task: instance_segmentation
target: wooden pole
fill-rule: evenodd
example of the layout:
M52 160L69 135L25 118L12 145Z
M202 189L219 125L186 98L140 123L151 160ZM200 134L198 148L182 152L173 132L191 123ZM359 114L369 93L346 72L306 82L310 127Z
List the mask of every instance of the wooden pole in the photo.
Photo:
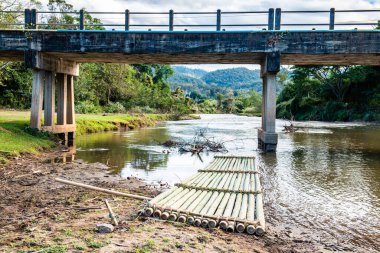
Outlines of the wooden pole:
M118 226L118 222L113 212L111 207L108 202L108 200L105 200L105 203L109 211L110 215L111 218L114 223L115 226Z
M151 200L151 198L143 196L125 193L117 191L111 190L106 189L89 185L72 181L59 178L55 178L56 181L64 184L76 186L97 191L114 195L132 198L142 200Z

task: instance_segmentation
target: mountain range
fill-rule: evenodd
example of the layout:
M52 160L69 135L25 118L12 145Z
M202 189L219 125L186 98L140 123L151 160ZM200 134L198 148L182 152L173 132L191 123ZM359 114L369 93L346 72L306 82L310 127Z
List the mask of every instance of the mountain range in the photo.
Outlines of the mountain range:
M179 87L187 94L191 94L193 92L199 93L203 98L214 98L218 92L225 94L230 90L234 91L234 93L240 93L252 89L261 93L262 87L262 82L260 78L260 70L250 70L244 67L224 69L209 72L201 69L194 69L181 66L172 66L174 71L174 75L168 79L168 81L172 89Z

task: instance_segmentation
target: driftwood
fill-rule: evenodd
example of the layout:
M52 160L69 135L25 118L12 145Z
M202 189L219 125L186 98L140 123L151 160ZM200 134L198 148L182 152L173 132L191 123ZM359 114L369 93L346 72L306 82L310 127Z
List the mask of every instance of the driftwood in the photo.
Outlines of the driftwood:
M138 195L130 194L125 193L112 190L110 190L85 184L71 181L59 178L54 179L58 182L65 184L77 186L101 192L110 194L115 195L132 198L142 200L150 200L151 198L143 196Z
M179 152L185 153L186 152L190 152L193 154L198 154L204 151L215 152L220 152L224 153L228 151L227 150L224 144L224 142L218 141L217 141L212 137L206 137L207 129L199 129L201 130L197 131L195 136L190 141L186 141L182 140L178 141L169 140L161 144L164 146L170 148L178 148Z

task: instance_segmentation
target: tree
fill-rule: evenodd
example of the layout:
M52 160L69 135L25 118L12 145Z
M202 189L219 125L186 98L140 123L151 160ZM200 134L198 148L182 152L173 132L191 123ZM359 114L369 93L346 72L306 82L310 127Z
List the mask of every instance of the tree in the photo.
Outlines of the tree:
M217 93L216 97L217 101L217 109L220 110L221 110L222 106L223 98L224 100L224 95L220 93Z
M284 88L278 97L277 102L277 111L278 117L290 118L293 116L298 120L311 120L344 121L356 119L363 120L373 120L380 119L379 93L380 89L380 72L378 67L362 66L339 67L337 66L312 66L308 67L292 67L291 80Z

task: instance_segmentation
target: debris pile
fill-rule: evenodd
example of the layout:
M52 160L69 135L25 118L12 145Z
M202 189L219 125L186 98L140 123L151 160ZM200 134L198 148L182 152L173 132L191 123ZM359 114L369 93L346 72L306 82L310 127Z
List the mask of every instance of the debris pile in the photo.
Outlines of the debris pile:
M206 136L207 129L201 129L196 132L194 137L189 141L182 140L178 141L169 140L161 144L168 148L178 148L179 152L184 153L190 152L193 154L198 154L202 152L217 152L224 153L228 152L224 144L226 142L217 141L214 137L210 137Z

